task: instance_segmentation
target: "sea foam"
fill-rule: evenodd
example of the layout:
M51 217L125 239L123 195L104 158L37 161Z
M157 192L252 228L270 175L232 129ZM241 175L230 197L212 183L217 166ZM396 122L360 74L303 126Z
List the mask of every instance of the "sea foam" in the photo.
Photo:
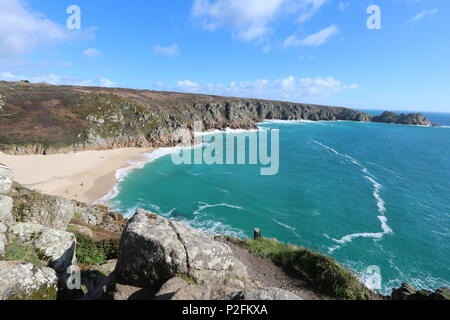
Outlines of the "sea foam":
M387 211L385 202L381 195L381 191L383 187L376 179L375 175L372 174L361 162L354 158L349 155L341 153L334 149L322 143L317 141L313 141L314 143L339 156L349 161L353 164L359 167L365 178L372 183L374 190L372 194L376 201L377 208L379 213L382 214L378 218L379 222L380 221L383 232L373 233L365 232L367 233L356 233L344 236L340 239L334 239L332 240L341 245L330 247L328 252L331 253L338 249L343 245L352 241L356 238L365 238L382 239L384 235L389 234L394 232L389 226L387 217L385 215Z

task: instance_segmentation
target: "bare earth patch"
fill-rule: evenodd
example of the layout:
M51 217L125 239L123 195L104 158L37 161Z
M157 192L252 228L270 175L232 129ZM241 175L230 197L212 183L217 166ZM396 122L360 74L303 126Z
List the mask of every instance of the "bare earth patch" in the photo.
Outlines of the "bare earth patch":
M249 279L254 282L259 282L264 287L274 287L290 291L297 295L304 300L328 300L328 297L316 293L302 280L289 274L282 268L278 266L271 260L266 258L262 258L250 252L246 249L242 248L231 242L224 240L218 240L225 242L232 249L234 254L247 268Z

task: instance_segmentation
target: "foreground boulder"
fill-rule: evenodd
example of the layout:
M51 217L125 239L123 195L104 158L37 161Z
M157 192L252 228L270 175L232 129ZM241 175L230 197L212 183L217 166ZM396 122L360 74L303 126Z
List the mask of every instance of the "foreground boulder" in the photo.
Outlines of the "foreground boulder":
M57 288L58 280L55 271L47 267L43 268L39 268L31 264L16 262L0 261L0 300L56 300L57 296Z
M12 214L15 221L20 222L25 222L38 224L49 228L61 230L67 230L70 223L73 220L94 226L98 226L112 232L122 232L127 220L122 215L102 206L91 206L72 200L61 197L46 195L26 188L21 186L17 186L10 192L10 196L14 199Z
M213 237L178 222L168 220L143 210L138 210L134 217L130 220L124 231L118 253L118 262L116 272L117 280L122 283L144 288L152 288L156 291L166 282L177 275L186 275L197 283L206 282L210 283L222 281L227 278L247 278L247 272L245 266L233 256L231 248L223 243L214 241Z
M450 288L444 288L438 289L434 292L427 290L418 290L408 283L403 283L400 288L393 289L391 296L391 300L450 300Z
M243 281L234 278L230 278L219 281L197 283L191 279L185 276L184 278L178 277L174 277L165 283L154 297L155 300L232 300L239 295L242 290L245 290L246 285Z
M49 266L59 273L66 272L67 268L73 264L75 260L76 238L74 234L58 230L47 228L43 226L30 223L19 223L12 226L9 231L9 241L19 241L23 243L30 244L40 252L43 260L47 261Z

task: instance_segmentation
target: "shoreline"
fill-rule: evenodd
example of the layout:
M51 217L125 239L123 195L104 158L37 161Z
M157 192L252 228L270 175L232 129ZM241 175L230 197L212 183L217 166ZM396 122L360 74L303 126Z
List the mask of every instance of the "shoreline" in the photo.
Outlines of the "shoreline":
M46 194L63 197L91 205L105 204L119 193L118 185L128 174L137 169L141 169L147 164L175 152L181 148L194 148L198 146L187 146L185 147L135 148L124 148L105 150L94 150L46 155L11 155L0 151L0 162L12 169L15 175L14 180L27 188ZM243 129L228 129L197 133L194 134L198 137L218 133L240 133L250 131L259 131L260 129L247 130Z
M66 154L45 155L11 155L0 152L0 162L12 169L15 175L14 180L29 189L34 189L46 194L64 197L91 205L109 193L118 184L117 172L135 166L148 163L146 154L151 153L156 149L134 148L124 148L111 150L75 152Z

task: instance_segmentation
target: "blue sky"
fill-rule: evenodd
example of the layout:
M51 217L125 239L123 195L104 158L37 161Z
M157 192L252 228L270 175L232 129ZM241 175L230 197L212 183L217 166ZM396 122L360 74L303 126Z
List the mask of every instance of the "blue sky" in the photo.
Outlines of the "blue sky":
M372 109L435 111L450 112L450 2L439 0L227 0L133 0L129 1L83 0L0 0L0 79L7 80L29 79L34 82L44 81L55 84L70 84L110 86L264 98ZM81 30L70 30L66 28L67 8L76 4L81 10ZM369 30L367 25L369 5L378 5L381 11L381 29Z

